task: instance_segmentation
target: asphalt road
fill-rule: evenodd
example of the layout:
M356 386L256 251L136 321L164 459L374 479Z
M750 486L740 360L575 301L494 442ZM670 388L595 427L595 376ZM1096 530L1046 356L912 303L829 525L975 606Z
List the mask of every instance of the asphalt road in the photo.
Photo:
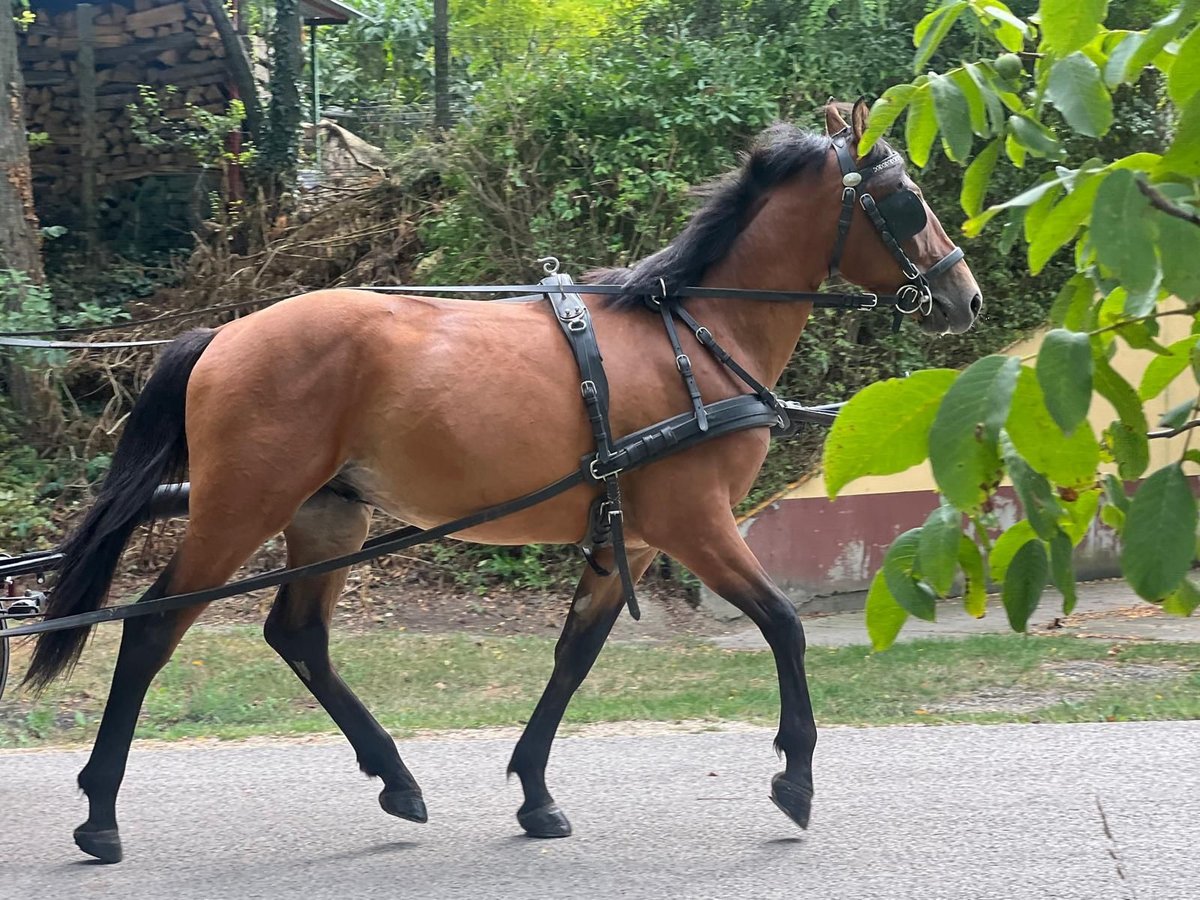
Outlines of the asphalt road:
M127 861L114 867L86 863L71 842L71 829L83 818L84 803L72 784L84 752L0 752L0 898L44 898L228 898L546 898L844 898L989 900L1137 898L1143 900L1192 900L1200 896L1200 722L1095 725L826 729L818 746L817 801L811 831L800 833L767 799L769 777L776 768L767 730L560 739L551 766L552 788L575 825L575 837L547 842L522 838L513 816L521 792L502 777L511 739L418 740L402 743L402 754L423 785L432 820L424 827L389 818L376 806L374 784L356 773L349 749L335 742L185 747L134 752L120 810ZM1100 798L1113 838L1107 838L1096 803Z

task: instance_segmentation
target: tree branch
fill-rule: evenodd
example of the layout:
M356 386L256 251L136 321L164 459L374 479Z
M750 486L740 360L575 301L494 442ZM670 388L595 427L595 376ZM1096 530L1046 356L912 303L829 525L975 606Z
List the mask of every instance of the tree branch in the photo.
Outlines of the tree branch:
M1178 435L1193 428L1200 427L1200 419L1196 419L1187 422L1176 428L1150 432L1146 435L1148 439L1165 438L1170 438Z
M1140 190L1149 200L1153 207L1167 214L1191 223L1200 227L1200 215L1183 209L1175 205L1159 191L1139 177L1136 182Z

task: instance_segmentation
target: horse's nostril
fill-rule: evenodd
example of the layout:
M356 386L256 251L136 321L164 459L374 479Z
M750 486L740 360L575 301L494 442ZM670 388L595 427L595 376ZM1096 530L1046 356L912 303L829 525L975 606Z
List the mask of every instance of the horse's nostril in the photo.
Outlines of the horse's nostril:
M970 302L970 308L973 315L978 316L981 312L983 301L980 293L976 293L972 298Z

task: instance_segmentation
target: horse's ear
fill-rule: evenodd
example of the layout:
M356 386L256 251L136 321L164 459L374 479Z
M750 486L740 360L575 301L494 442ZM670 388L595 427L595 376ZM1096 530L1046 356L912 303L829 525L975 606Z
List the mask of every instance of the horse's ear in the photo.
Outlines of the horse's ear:
M844 130L848 127L839 110L837 104L831 98L825 108L827 134L834 135Z
M861 97L854 104L851 115L853 140L852 147L857 155L857 148L868 126L869 112L869 107L865 99Z

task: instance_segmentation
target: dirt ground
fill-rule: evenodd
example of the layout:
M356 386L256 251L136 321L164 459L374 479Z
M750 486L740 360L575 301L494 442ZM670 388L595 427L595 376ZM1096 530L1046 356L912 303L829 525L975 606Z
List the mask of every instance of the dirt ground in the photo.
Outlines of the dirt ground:
M473 588L456 583L453 571L440 572L426 562L400 557L352 569L335 614L333 628L336 633L354 633L380 629L421 633L464 633L500 636L529 635L554 638L562 628L574 590L573 582L546 589ZM635 622L623 615L616 634L633 640L664 640L709 637L742 629L745 625L725 624L694 610L693 590L680 580L678 568L657 564L638 586L638 597L644 612L641 622ZM274 598L274 590L265 590L213 603L198 625L262 624ZM151 583L164 559L133 557L114 583L111 603L134 600ZM282 552L268 547L238 575L245 578L282 564ZM581 573L585 565L581 558L577 567Z

